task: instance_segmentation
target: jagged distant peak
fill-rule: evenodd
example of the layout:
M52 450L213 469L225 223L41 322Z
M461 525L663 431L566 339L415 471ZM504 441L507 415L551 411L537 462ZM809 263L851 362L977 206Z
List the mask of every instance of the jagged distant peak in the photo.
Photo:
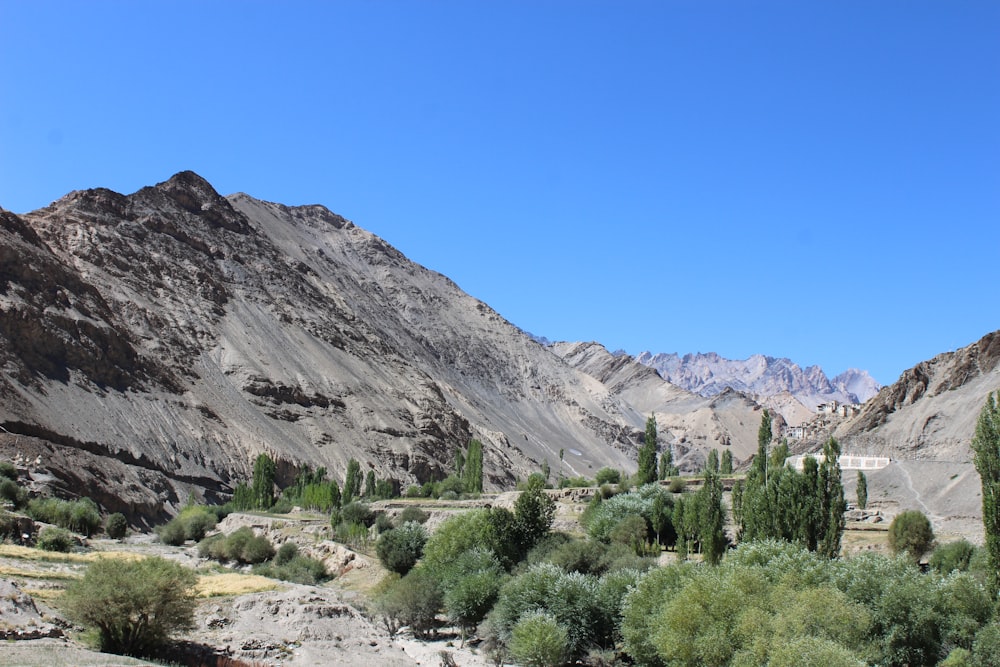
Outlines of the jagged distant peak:
M756 353L743 360L729 360L714 352L680 354L674 353L654 353L647 351L637 355L637 360L656 369L667 381L704 396L713 396L729 388L765 399L786 391L812 410L821 403L833 400L846 403L861 403L877 393L879 386L866 371L851 369L831 381L818 365L803 367L786 357L774 357Z

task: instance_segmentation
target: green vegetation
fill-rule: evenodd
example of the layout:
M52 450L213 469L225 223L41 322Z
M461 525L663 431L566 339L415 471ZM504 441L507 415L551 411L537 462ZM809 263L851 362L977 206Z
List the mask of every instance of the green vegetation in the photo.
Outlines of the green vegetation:
M179 564L157 557L131 561L101 559L90 565L82 578L70 584L61 600L61 605L70 618L97 631L99 647L102 651L125 655L148 656L165 643L172 633L193 627L195 574Z
M114 539L123 539L126 535L128 531L128 522L124 515L120 513L112 513L105 520L105 525L104 529L109 538Z
M891 523L888 534L889 546L895 555L908 554L914 561L918 561L931 547L934 540L934 535L930 521L923 513L917 510L907 510L897 515Z
M758 450L744 484L734 488L733 506L737 521L740 525L740 540L779 539L796 542L829 558L834 558L839 554L842 535L845 526L844 513L847 504L844 499L839 462L840 449L837 441L831 438L824 446L824 459L821 465L812 457L806 457L801 474L784 465L788 452L786 443L779 444L769 456L768 450L771 438L771 417L765 409L758 433Z
M639 450L638 457L638 470L636 476L636 483L640 485L647 484L657 481L657 424L654 416L650 415L646 422L644 441Z
M376 553L384 567L403 576L411 570L423 553L423 547L427 540L427 533L421 524L414 522L408 522L381 534L376 544Z
M95 502L88 498L83 498L73 501L68 501L55 498L38 498L28 501L26 513L37 521L54 524L58 526L89 537L100 529L102 523L99 511Z
M997 596L1000 591L1000 391L987 396L987 400L979 415L972 443L974 454L974 464L981 478L982 496L982 510L986 540L986 548L989 558L990 584L992 595Z
M36 542L36 546L44 551L67 552L71 551L74 544L74 539L70 532L62 528L47 526L42 529L39 534Z
M868 494L867 483L867 479L863 471L858 470L857 477L857 485L856 492L857 500L857 507L862 510L865 510L867 506Z
M204 506L194 505L188 505L179 514L166 524L157 528L157 533L161 541L172 546L179 546L188 540L198 541L203 539L206 533L214 528L218 520L218 515L212 510Z
M244 526L227 535L219 534L202 539L198 546L199 557L209 558L223 562L235 562L241 564L259 564L272 558L275 554L272 544L266 537L256 535L251 528Z

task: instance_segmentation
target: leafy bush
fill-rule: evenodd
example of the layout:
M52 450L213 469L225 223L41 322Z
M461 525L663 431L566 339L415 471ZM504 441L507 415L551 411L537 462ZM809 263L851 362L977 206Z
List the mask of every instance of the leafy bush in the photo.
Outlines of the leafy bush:
M382 617L387 629L393 635L401 626L409 626L416 637L427 637L436 625L436 615L442 604L443 598L442 592L438 579L425 568L421 567L412 569L406 576L392 582L375 600L375 608Z
M522 617L513 628L510 641L510 652L516 661L532 667L557 667L563 663L569 643L567 630L550 614L542 612L532 612Z
M272 558L275 552L270 542L265 536L256 536L251 528L244 526L228 535L215 535L201 541L198 546L200 556L222 561L233 561L243 564L259 564Z
M578 476L576 477L566 477L561 479L559 483L559 488L585 488L594 486L594 481L582 476Z
M37 521L54 524L58 526L84 535L88 537L98 530L101 525L101 519L96 503L87 497L74 501L69 501L53 498L40 498L31 500L27 507L27 513Z
M10 461L0 461L0 478L6 478L15 481L18 479L18 475L16 467Z
M934 549L929 559L929 565L940 573L945 574L955 571L963 572L968 571L971 562L976 551L976 547L967 540L964 539L941 545Z
M381 534L391 530L394 528L393 522L387 514L382 512L376 514L374 525L377 533Z
M113 513L106 518L105 525L105 532L109 538L122 540L126 535L128 530L128 522L124 515L120 513Z
M370 508L368 504L362 502L354 501L341 508L340 517L343 522L350 524L362 525L366 527L371 527L375 520L375 514Z
M213 529L218 521L216 511L207 507L198 505L193 505L184 508L176 517L166 524L157 528L157 532L162 542L178 547L188 540L198 541L203 539L207 532Z
M294 543L284 543L272 561L255 566L253 572L262 576L303 584L312 585L321 583L331 578L322 562L299 553L297 549L287 549L286 547L295 547ZM289 556L293 550L295 553Z
M404 524L398 528L389 530L381 535L376 545L376 553L384 566L391 571L404 575L411 570L422 555L424 546L427 541L427 534L423 526L417 523L412 522Z
M607 484L618 484L621 478L621 474L618 470L608 467L604 467L597 471L595 475L595 482L600 486Z
M496 555L490 550L480 547L476 547L461 554L444 571L441 577L444 594L444 605L449 618L463 629L463 633L481 621L494 605L506 575Z
M923 513L917 510L908 510L896 515L890 526L888 536L889 544L894 554L908 553L913 560L917 561L930 549L934 539L933 531L929 520Z
M36 544L38 548L47 551L68 552L72 549L74 542L72 535L66 530L58 527L47 526L40 531Z
M402 510L399 515L395 518L394 522L396 526L400 526L408 522L414 522L419 524L423 524L429 519L430 515L426 512L415 506L408 506Z
M281 566L291 562L299 553L297 544L289 541L281 545L277 550L273 560L274 565Z
M122 655L149 655L166 641L172 632L193 628L195 602L193 592L197 577L194 573L178 564L158 557L131 561L100 559L90 565L81 579L69 584L60 604L71 619L97 630L101 650Z
M20 508L25 506L28 501L28 497L27 490L20 486L17 482L10 478L0 477L0 501L4 501L8 502L15 508Z
M686 487L684 480L678 477L675 477L670 480L668 487L669 492L676 494L682 493L685 491Z

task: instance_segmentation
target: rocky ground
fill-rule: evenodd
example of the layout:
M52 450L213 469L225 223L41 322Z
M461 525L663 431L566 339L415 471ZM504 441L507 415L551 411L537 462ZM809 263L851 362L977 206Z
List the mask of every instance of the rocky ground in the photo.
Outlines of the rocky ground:
M58 602L62 589L96 558L159 555L176 561L199 572L199 597L194 630L183 635L183 646L164 660L171 664L203 664L215 667L269 667L305 665L377 665L389 667L420 665L455 665L482 667L492 663L471 644L462 645L455 632L444 628L436 641L415 641L405 629L391 637L378 618L368 611L367 594L386 574L375 559L328 540L326 524L306 515L296 518L234 514L218 526L226 533L246 524L278 544L291 539L304 551L322 559L337 577L324 585L310 586L274 581L198 559L196 546L172 547L160 543L148 534L132 536L123 542L92 539L85 549L72 554L57 554L9 545L0 545L0 639L0 664L45 667L79 665L146 665L155 664L91 651L80 630L61 618ZM194 656L205 656L211 662L195 663Z

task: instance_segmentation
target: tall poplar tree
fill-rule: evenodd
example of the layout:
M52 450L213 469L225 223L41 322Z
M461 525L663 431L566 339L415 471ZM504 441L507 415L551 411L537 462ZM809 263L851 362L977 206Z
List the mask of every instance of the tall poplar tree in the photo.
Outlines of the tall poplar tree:
M255 459L251 489L252 505L257 509L269 509L274 503L274 484L276 473L276 464L267 454L262 453Z
M979 415L972 443L974 454L974 464L981 478L982 494L982 510L987 552L989 561L990 588L992 594L995 599L1000 589L1000 391L987 396L987 400Z
M472 493L481 493L483 490L483 447L481 442L476 439L472 439L469 443L468 449L466 454L463 479L466 491Z
M637 481L639 485L655 482L657 478L657 458L656 454L657 428L655 417L651 414L646 423L644 443L639 451Z
M824 446L824 460L818 470L818 492L820 504L819 517L821 523L818 532L817 553L832 559L839 555L842 535L845 527L845 518L846 502L844 498L839 459L841 451L838 443L832 436Z
M868 496L867 483L867 479L863 471L858 470L857 483L857 507L862 510L866 509Z
M360 470L360 465L358 461L352 458L348 463L342 497L342 501L344 505L348 504L354 499L358 498L361 493L362 476Z

